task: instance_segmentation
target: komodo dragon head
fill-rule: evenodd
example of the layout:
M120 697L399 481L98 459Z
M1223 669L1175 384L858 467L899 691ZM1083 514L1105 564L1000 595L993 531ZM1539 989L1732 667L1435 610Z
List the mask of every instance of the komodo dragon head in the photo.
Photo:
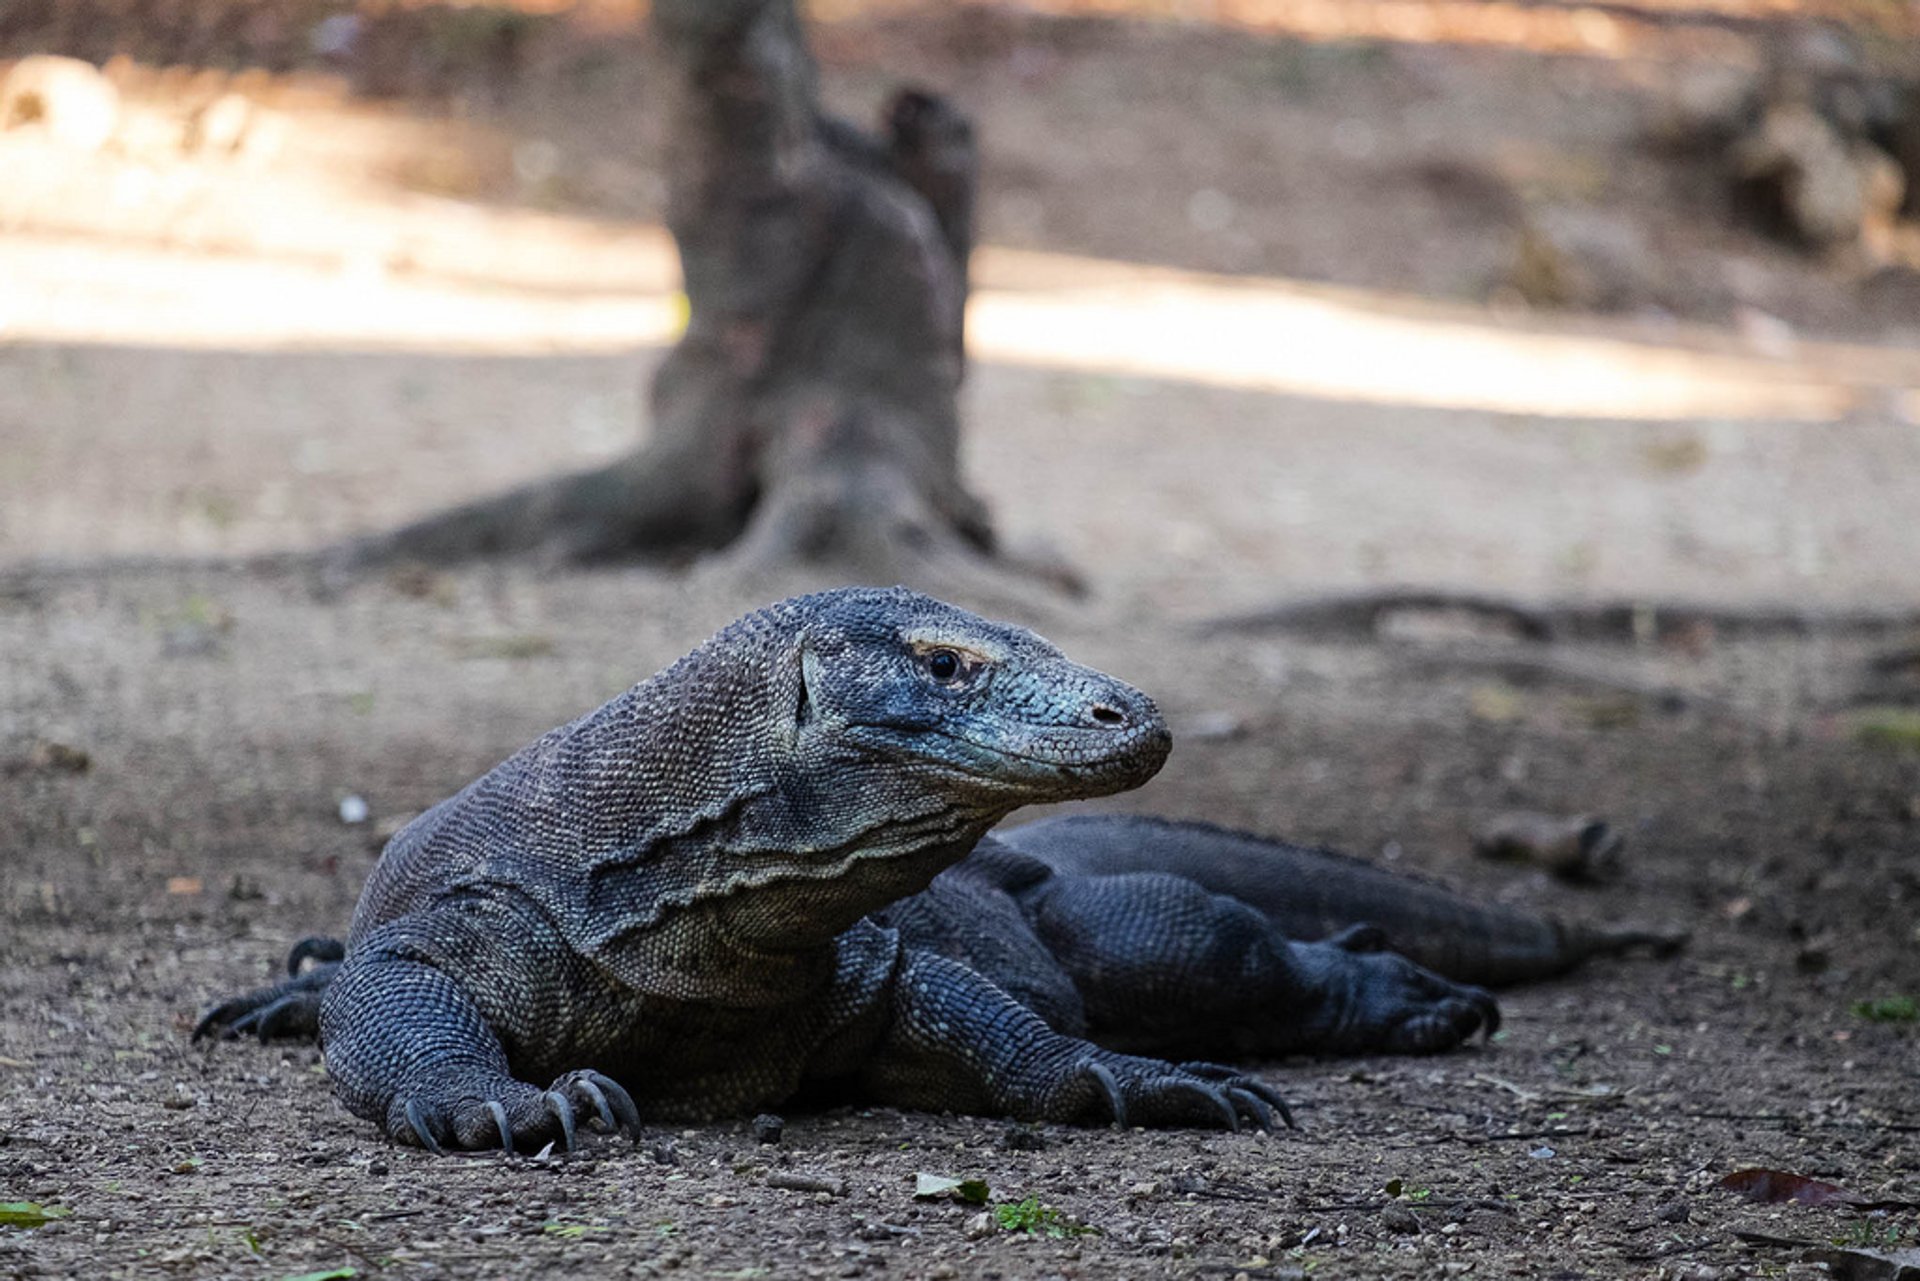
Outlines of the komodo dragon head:
M993 622L912 591L850 589L802 599L815 606L797 641L798 667L791 694L796 754L815 763L835 757L852 777L876 767L905 785L909 779L1002 813L1018 805L1108 794L1139 786L1155 774L1167 758L1171 739L1157 708L1145 694L1113 677L1073 662L1047 641L1024 629Z

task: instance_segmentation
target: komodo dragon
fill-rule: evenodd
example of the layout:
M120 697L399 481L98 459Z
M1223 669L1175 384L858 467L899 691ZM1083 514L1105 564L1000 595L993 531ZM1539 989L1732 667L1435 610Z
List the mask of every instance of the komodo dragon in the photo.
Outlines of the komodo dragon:
M574 1144L579 1116L637 1134L642 1121L745 1113L805 1094L1072 1123L1267 1126L1288 1111L1271 1088L1228 1067L1141 1055L1443 1050L1499 1023L1493 998L1379 949L1377 931L1357 925L1324 942L1293 942L1260 906L1210 892L1202 869L1217 851L1231 879L1264 854L1279 859L1252 899L1282 905L1291 889L1288 857L1308 857L1310 875L1362 866L1207 827L1121 819L1042 823L996 839L987 830L1020 805L1110 794L1143 784L1166 760L1171 738L1153 702L1129 685L1070 661L1043 639L904 590L846 589L788 600L740 619L663 672L530 745L396 834L369 878L345 943L313 938L294 947L288 980L212 1008L194 1034L318 1035L338 1098L393 1138L435 1150ZM1539 973L1564 967L1583 943L1519 932ZM1448 898L1435 919L1497 932L1508 918ZM1185 875L1146 869L1162 845Z

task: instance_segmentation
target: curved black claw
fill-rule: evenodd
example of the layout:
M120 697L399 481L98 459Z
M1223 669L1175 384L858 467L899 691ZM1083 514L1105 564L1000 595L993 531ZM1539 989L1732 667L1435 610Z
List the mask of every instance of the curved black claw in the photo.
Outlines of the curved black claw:
M515 1149L511 1127L504 1105L497 1100L489 1100L486 1104L486 1108L494 1120L499 1133L502 1150L510 1156Z
M564 1151L573 1152L576 1146L576 1131L573 1107L566 1095L558 1091L548 1090L543 1097L549 1110L561 1125Z
M1103 1090L1114 1126L1121 1128L1127 1128L1128 1111L1119 1082L1112 1070L1098 1060L1090 1060L1083 1065L1081 1070L1092 1077Z
M1072 1082L1093 1084L1115 1126L1217 1125L1236 1132L1249 1123L1260 1129L1271 1129L1276 1112L1291 1125L1293 1120L1284 1102L1268 1086L1222 1065L1207 1063L1177 1064L1111 1053L1081 1060L1073 1075ZM1089 1099L1078 1091L1063 1120L1086 1120Z
M419 1100L409 1100L405 1106L405 1115L414 1135L425 1149L436 1155L445 1155L445 1150L434 1131L433 1122L435 1118Z
M1289 1129L1298 1129L1297 1123L1284 1097L1265 1083L1230 1066L1204 1061L1180 1063L1181 1070L1198 1077L1225 1085L1236 1102L1244 1103L1247 1110L1256 1118L1259 1129L1272 1130L1275 1114Z
M640 1138L641 1122L639 1111L629 1092L609 1077L593 1069L584 1069L567 1074L555 1081L551 1088L552 1095L564 1098L571 1104L576 1094L593 1107L600 1128L607 1133L626 1133L637 1142Z
M346 950L344 943L339 940L323 936L310 936L297 941L290 950L286 963L288 977L296 978L300 976L302 963L310 959L323 963L335 963L344 959Z

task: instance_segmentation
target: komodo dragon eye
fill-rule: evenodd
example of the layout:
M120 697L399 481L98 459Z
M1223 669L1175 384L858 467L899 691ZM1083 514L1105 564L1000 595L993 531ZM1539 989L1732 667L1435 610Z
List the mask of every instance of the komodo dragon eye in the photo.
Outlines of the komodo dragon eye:
M955 681L965 672L968 666L959 654L953 650L943 648L930 651L923 657L928 672L934 679L943 683Z

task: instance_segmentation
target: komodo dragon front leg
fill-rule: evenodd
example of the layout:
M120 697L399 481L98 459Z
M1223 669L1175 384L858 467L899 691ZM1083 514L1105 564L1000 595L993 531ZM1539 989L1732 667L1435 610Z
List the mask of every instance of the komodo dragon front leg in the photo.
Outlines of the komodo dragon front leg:
M336 1095L353 1113L375 1120L390 1137L432 1149L533 1148L553 1139L573 1148L579 1118L596 1119L604 1130L640 1134L640 1113L627 1089L600 1070L625 1037L611 1017L618 1007L567 950L563 937L513 896L478 893L453 898L382 925L351 951L328 986L320 1007L319 1030ZM567 1007L592 1008L598 1002L601 1018L563 1019ZM529 958L542 958L537 980L524 968Z
M929 952L908 950L892 989L887 1035L860 1079L870 1095L899 1106L1003 1114L1026 1120L1156 1126L1221 1125L1237 1131L1245 1120L1267 1130L1278 1115L1290 1126L1294 1120L1282 1098L1266 1085L1231 1068L1204 1062L1175 1063L1123 1054L1059 1032L970 967Z

